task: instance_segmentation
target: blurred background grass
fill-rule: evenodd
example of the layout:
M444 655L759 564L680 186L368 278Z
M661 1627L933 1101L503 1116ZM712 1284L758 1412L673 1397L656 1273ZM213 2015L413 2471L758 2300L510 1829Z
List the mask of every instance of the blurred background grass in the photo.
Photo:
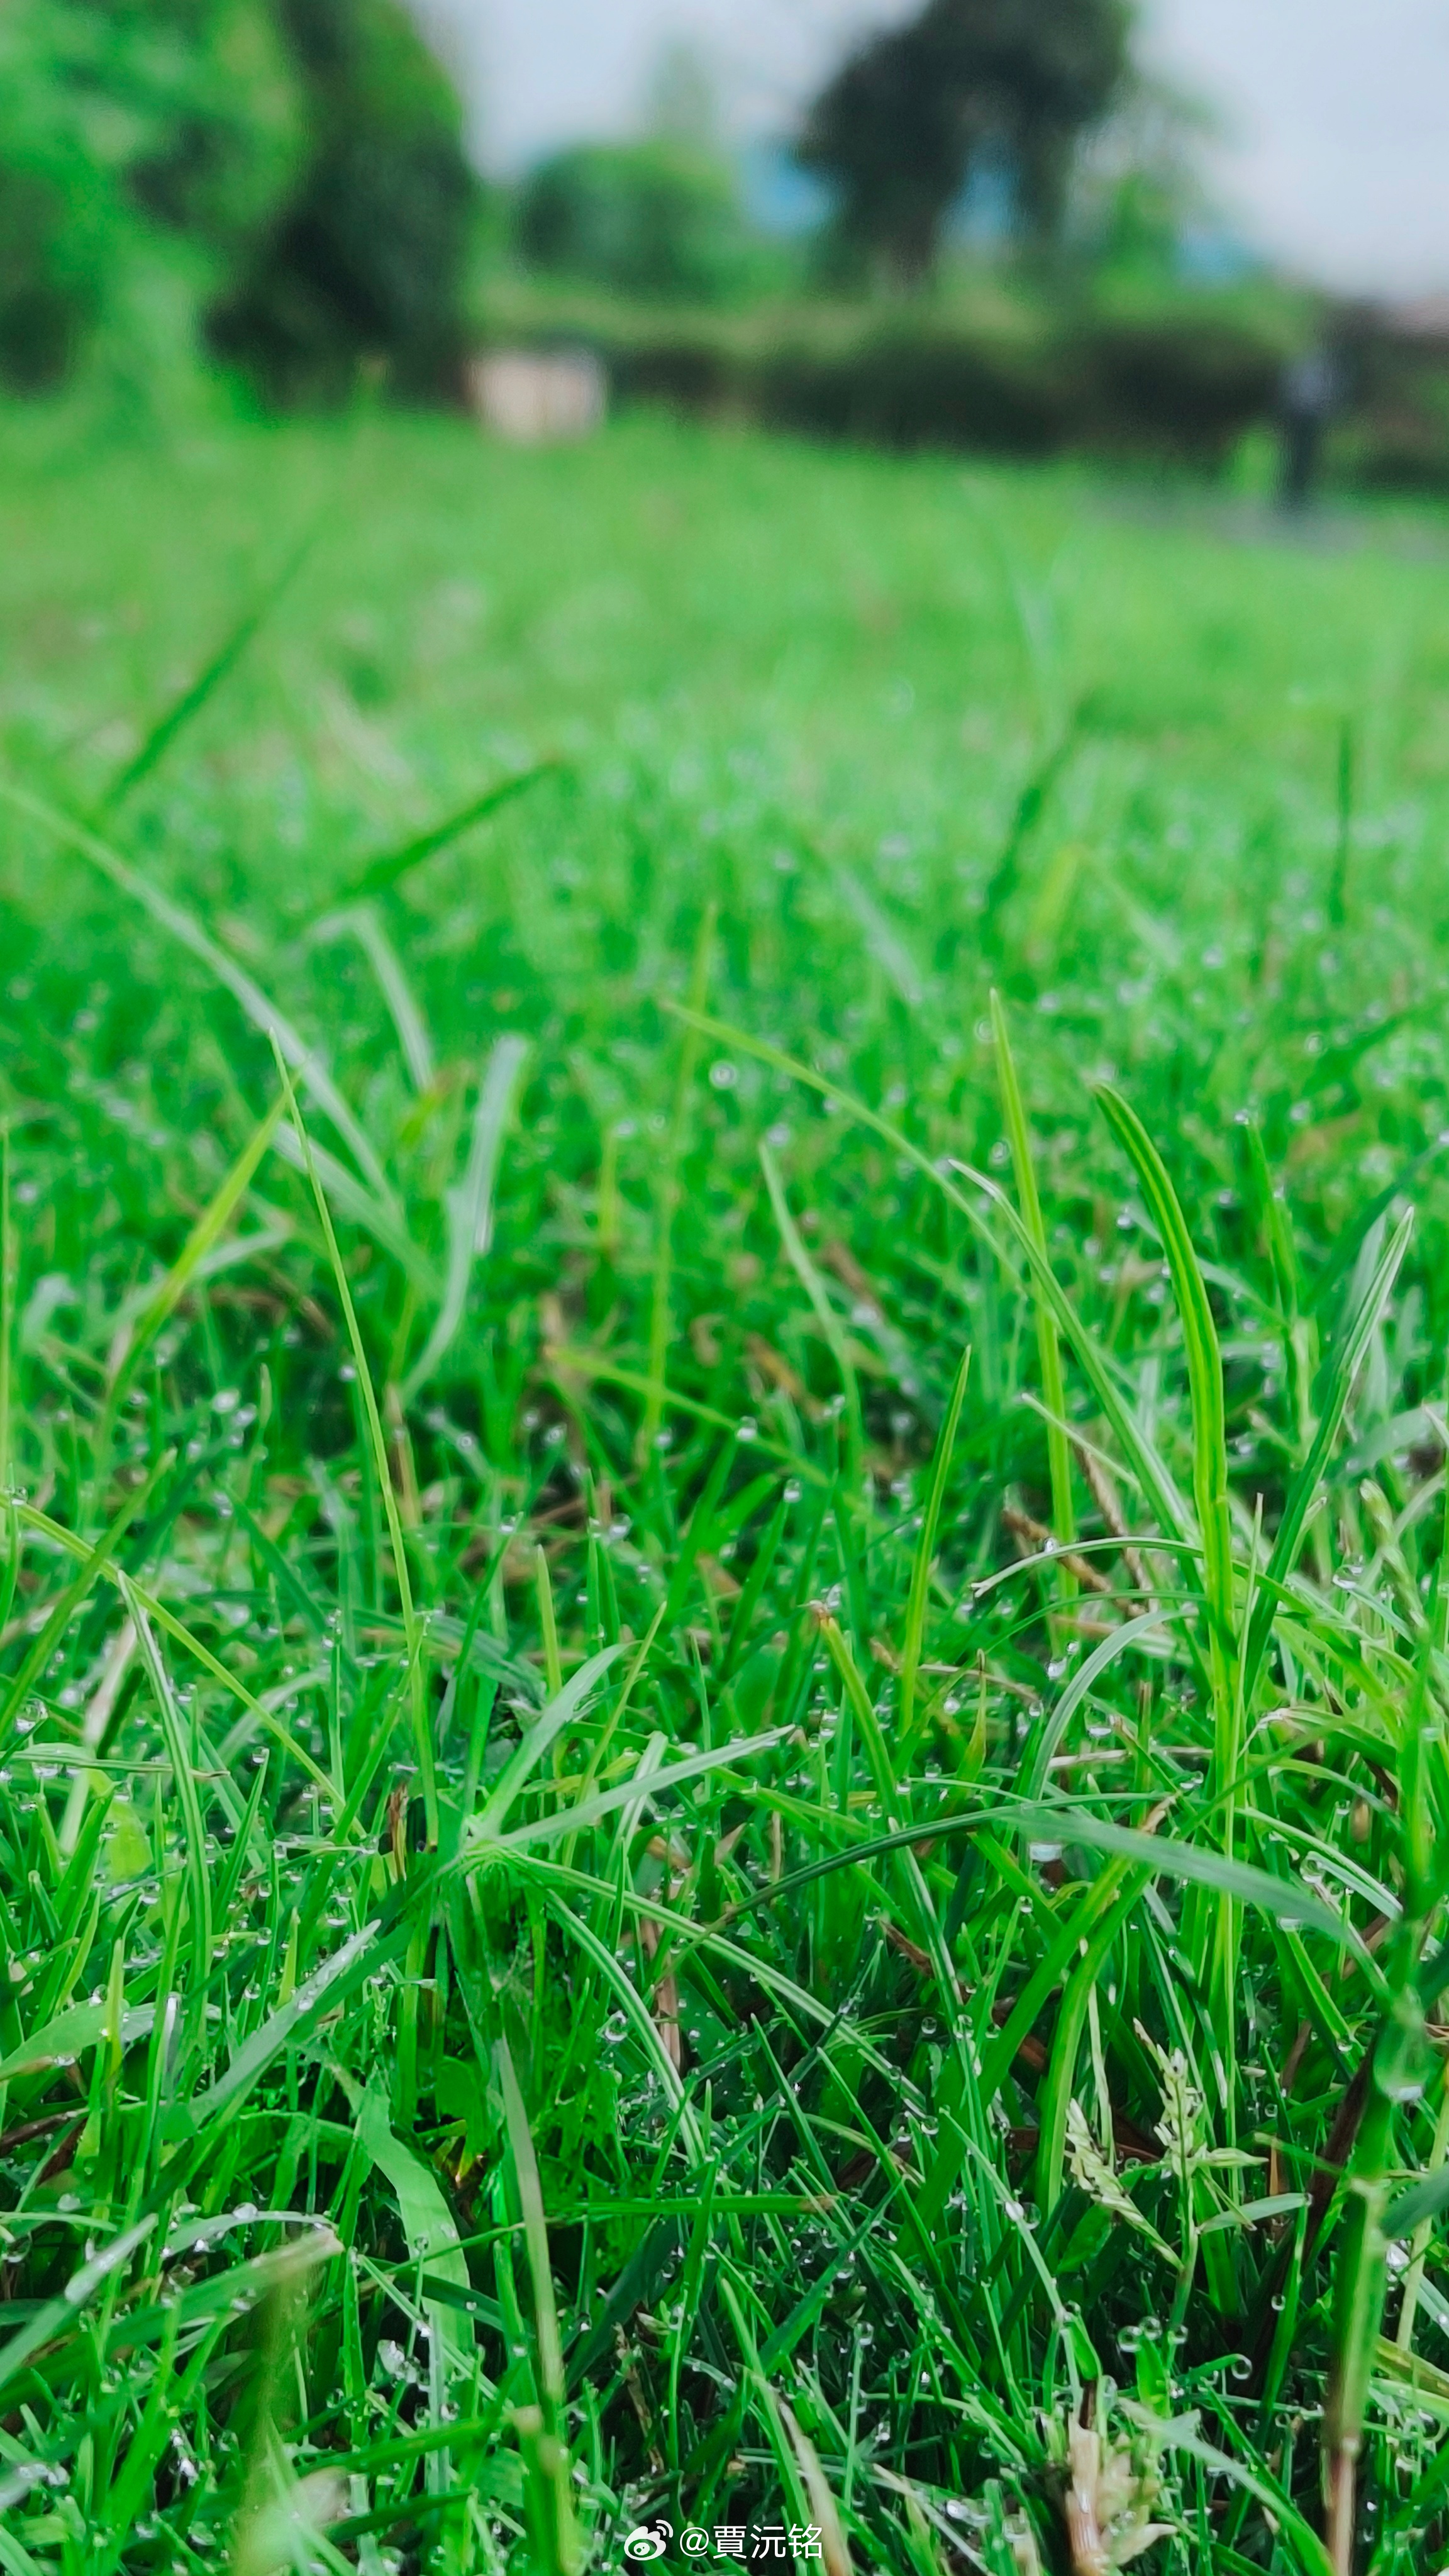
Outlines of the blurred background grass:
M129 801L128 841L150 872L274 977L282 999L331 1023L337 1055L363 1062L377 1023L365 968L296 937L371 858L543 757L566 767L474 837L404 878L394 897L429 1016L459 1045L478 1019L541 1038L558 1084L586 1049L595 1106L563 1149L572 1187L596 1178L602 1126L672 1082L657 1007L681 982L705 908L720 908L717 999L797 1049L891 1050L908 1082L995 1116L974 1026L994 979L1033 1005L1031 1065L1066 1139L1089 1121L1081 1070L1106 1061L1149 1088L1165 1140L1189 1141L1257 1107L1329 1233L1385 1153L1417 1151L1441 1123L1440 861L1449 789L1449 620L1433 523L1387 511L1342 536L1273 538L1225 501L1165 513L1130 487L926 460L907 466L640 419L580 453L481 451L466 424L375 414L336 424L215 431L172 454L57 458L24 424L7 434L2 739L14 769L87 806L253 598L256 572L311 532L307 562L175 759ZM11 974L29 999L6 1033L12 1099L53 1091L63 1060L147 1070L183 1124L212 1039L207 981L77 866L17 825L7 870ZM1316 1091L1339 1035L1382 1019L1349 1141L1321 1141ZM645 1174L646 1136L623 1152Z

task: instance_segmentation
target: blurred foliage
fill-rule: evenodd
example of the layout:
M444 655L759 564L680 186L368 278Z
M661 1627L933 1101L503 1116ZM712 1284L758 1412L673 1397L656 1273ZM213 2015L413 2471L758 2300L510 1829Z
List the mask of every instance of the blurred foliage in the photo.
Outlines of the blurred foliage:
M621 398L663 401L682 411L749 420L803 434L894 447L1041 455L1075 452L1220 469L1246 431L1273 421L1284 360L1313 328L1313 301L1262 282L1225 292L1072 277L1056 288L1010 273L961 272L929 299L760 301L742 310L668 307L547 282L495 279L484 319L494 341L524 345L570 339L596 351Z
M407 388L433 383L458 354L462 285L478 191L462 154L459 108L447 80L396 0L11 0L0 18L0 382L21 393L48 390L88 362L137 385L195 361L205 338L278 394L334 390L349 379L360 355L385 357Z
M359 358L386 361L402 391L429 394L450 389L463 353L465 280L481 192L463 150L461 108L447 77L396 0L274 0L304 100L309 149L302 180L233 294L214 316L214 344L258 375L270 393L284 399L345 391Z
M798 147L800 161L839 191L834 241L847 263L883 266L909 283L934 269L949 217L983 156L1004 156L1011 171L1019 223L1028 234L1048 239L1060 232L1075 149L1082 135L1101 121L1128 81L1130 19L1122 0L930 0L916 18L864 43L835 74L812 108Z
M302 146L298 100L269 11L245 0L14 0L0 18L0 379L16 390L39 391L63 379L99 334L115 358L128 340L138 365L159 361L162 312L194 307L269 221L293 180ZM189 293L167 299L153 292L156 272L167 267L184 276Z
M1348 405L1332 441L1333 461L1342 476L1366 488L1388 492L1449 492L1449 308L1441 305L1402 315L1362 306L1340 313L1331 337L1346 384Z
M1137 71L1113 113L1085 146L1074 173L1067 228L1075 250L1087 258L1097 275L1160 284L1183 283L1184 254L1192 246L1213 245L1233 276L1249 275L1258 264L1234 238L1201 167L1203 146L1221 134L1221 123L1210 104L1158 75Z
M704 144L679 134L664 133L634 144L575 146L552 156L535 170L521 191L516 214L517 248L532 268L649 299L721 302L750 282L758 262L732 170Z

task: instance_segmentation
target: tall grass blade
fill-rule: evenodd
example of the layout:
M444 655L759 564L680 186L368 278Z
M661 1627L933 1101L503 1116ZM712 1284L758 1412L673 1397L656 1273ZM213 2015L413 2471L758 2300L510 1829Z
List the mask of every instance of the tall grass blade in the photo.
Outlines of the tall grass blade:
M680 1166L684 1153L693 1084L699 1050L697 1024L706 999L717 916L714 902L706 906L697 935L672 1113L656 1188L656 1230L650 1313L648 1378L650 1384L640 1434L641 1448L646 1448L658 1437L662 1415L662 1397L671 1331L671 1295L675 1223L681 1195Z
M352 1169L313 1138L309 1140L313 1165L322 1178L331 1204L372 1238L375 1243L395 1261L422 1301L431 1307L441 1299L444 1285L435 1265L412 1236L391 1192L382 1197L357 1178ZM291 1122L285 1120L276 1131L277 1156L305 1179L308 1169L306 1152Z
M412 870L447 849L476 827L551 778L567 776L567 763L549 758L512 775L476 797L441 822L393 850L378 855L329 901L327 910L367 901L396 887Z
M195 1773L192 1742L149 1623L137 1604L133 1611L135 1635L160 1713L172 1775L182 1813L189 1912L188 1930L195 1971L194 1990L203 1990L211 1971L213 1947L211 1888L204 1818Z
M1166 1256L1181 1321L1190 1392L1193 1438L1193 1487L1203 1556L1204 1586L1221 1726L1231 1727L1231 1670L1235 1644L1235 1610L1222 1361L1216 1328L1197 1256L1176 1193L1160 1156L1129 1103L1105 1085L1096 1092L1105 1117L1135 1169ZM1236 1776L1236 1746L1225 1731L1219 1746L1217 1776L1222 1783Z
M1047 1438L1054 1535L1061 1546L1069 1545L1075 1534L1070 1443L1065 1427L1067 1408L1058 1329L1048 1306L1038 1298L1035 1311L1043 1399L1048 1415ZM1005 1010L999 994L991 993L991 1016L998 1075L1022 1221L1043 1265L1048 1261L1046 1233L1042 1215L1029 1129L1018 1082ZM1062 1578L1067 1591L1073 1588L1064 1568Z
M357 2139L372 2163L384 2174L396 2196L407 2247L420 2286L428 2275L466 2293L472 2286L457 2224L434 2172L405 2141L393 2134L385 2094L374 2083L364 2092L357 2118ZM429 2326L429 2419L435 2428L444 2423L454 2380L473 2376L474 2338L465 2314L450 2304L428 2299L423 2287L422 2304Z
M311 936L318 944L353 937L364 951L386 1003L416 1093L427 1095L436 1080L437 1069L430 1035L399 958L374 907L364 902L328 915L315 926Z
M473 1119L468 1160L460 1183L447 1193L448 1261L442 1301L426 1345L403 1384L403 1403L411 1404L451 1350L463 1322L471 1280L477 1263L486 1255L491 1241L494 1193L503 1144L530 1051L526 1040L506 1035L495 1042L479 1091Z
M999 945L999 918L1015 889L1026 850L1041 821L1054 790L1074 757L1087 710L1079 705L1055 741L1030 773L1020 792L1008 831L986 885L981 917L983 937L990 948Z
M1244 1704L1250 1707L1272 1630L1277 1594L1271 1587L1286 1585L1296 1566L1306 1525L1327 1470L1355 1384L1398 1277L1413 1232L1414 1210L1406 1211L1377 1266L1339 1344L1328 1360L1310 1449L1290 1486L1266 1570L1267 1584L1260 1593L1250 1619L1243 1685Z
M11 1488L11 1423L16 1282L18 1265L12 1218L10 1130L8 1124L0 1124L0 1497L8 1494Z
M930 1588L946 1488L973 1356L969 1344L962 1354L936 1446L924 1515L914 1558L901 1666L899 1705L900 1763L905 1770L916 1740L915 1699L923 1648Z
M117 1415L145 1357L212 1252L244 1198L272 1142L285 1111L285 1099L280 1093L243 1149L189 1235L183 1249L130 1328L124 1353L112 1378L96 1443L97 1457L105 1459Z
M345 1267L342 1261L325 1193L279 1046L274 1039L279 1073L291 1111L291 1123L299 1139L327 1249L328 1260L344 1316L368 1430L373 1474L385 1515L404 1628L413 1737L424 1799L429 1848L437 1848L439 1819L435 1756L427 1702L421 1631L416 1612L405 1538L392 1477L388 1446Z
M757 1149L773 1213L789 1263L804 1290L839 1374L846 1411L849 1473L852 1493L858 1488L863 1451L864 1433L858 1380L845 1328L795 1223L773 1153L763 1140Z
M534 2313L540 2405L519 2412L517 2423L525 2465L526 2493L533 2546L532 2576L580 2576L584 2556L574 2508L570 2462L566 2442L566 2388L541 2183L524 2102L506 2039L498 2039L496 2055L510 2155L522 2218Z
M209 661L155 722L138 750L109 786L98 809L97 821L107 818L155 771L180 735L198 717L238 664L248 646L272 614L299 573L316 539L316 527L307 532L288 558L274 581L236 622Z

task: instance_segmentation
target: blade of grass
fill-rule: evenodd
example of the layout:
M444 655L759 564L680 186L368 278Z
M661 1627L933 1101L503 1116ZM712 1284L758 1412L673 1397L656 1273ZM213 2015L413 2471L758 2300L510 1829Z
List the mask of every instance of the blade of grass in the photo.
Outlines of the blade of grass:
M318 529L315 524L298 543L271 584L237 621L200 673L173 701L149 731L140 748L108 788L97 811L97 821L111 816L126 798L154 772L183 731L199 715L238 664L244 652L281 601L299 573L315 541Z
M81 2312L153 2234L158 2220L153 2214L114 2237L71 2275L61 2296L43 2302L0 2350L0 2388L6 2388L37 2352L73 2327Z
M435 1082L437 1070L430 1035L399 958L373 906L361 902L325 917L313 930L310 937L319 944L354 937L367 958L387 1006L416 1094L425 1095Z
M1404 1214L1338 1346L1327 1364L1327 1383L1321 1393L1317 1423L1308 1454L1290 1486L1266 1570L1266 1584L1255 1605L1249 1627L1243 1685L1244 1705L1250 1708L1270 1638L1278 1595L1269 1587L1285 1585L1295 1569L1307 1523L1335 1447L1352 1392L1404 1260L1413 1231L1414 1210Z
M207 1254L214 1248L245 1195L275 1135L285 1110L285 1099L280 1093L243 1149L189 1235L180 1254L131 1327L124 1355L112 1378L94 1445L97 1459L103 1462L108 1454L117 1416L141 1363L186 1292Z
M969 1344L962 1354L936 1447L925 1511L914 1559L901 1666L899 1705L900 1766L907 1771L916 1740L914 1715L915 1697L923 1646L930 1584L947 1481L969 1377L972 1354Z
M277 1743L330 1798L335 1784L273 1711L266 1708L159 1598L116 1567L104 1543L94 1552L86 1542L34 1506L16 1502L11 1505L17 1522L42 1534L54 1546L81 1563L83 1572L96 1557L94 1572L117 1588L127 1605L137 1604L150 1620L184 1650L245 1709L251 1719ZM79 1598L91 1588L85 1580ZM144 1503L144 1489L136 1489Z
M427 1703L421 1632L415 1607L405 1539L392 1478L387 1442L352 1296L326 1197L281 1050L274 1040L278 1069L318 1211L331 1270L343 1312L369 1437L373 1473L385 1515L404 1629L413 1736L424 1800L428 1846L435 1850L439 1833L439 1807L433 1742Z
M44 1624L8 1685L0 1711L0 1740L7 1736L31 1689L42 1674L75 1615L100 1577L111 1573L115 1554L133 1523L147 1511L165 1474L173 1463L173 1453L167 1452L153 1467L143 1486L130 1488L103 1536L92 1545L70 1532L57 1533L67 1552L79 1560L78 1571L49 1611ZM47 1535L59 1529L31 1506L16 1504L17 1514L29 1527L43 1529Z
M757 1149L775 1219L788 1260L807 1296L840 1376L846 1409L847 1441L847 1473L852 1493L859 1490L863 1459L864 1434L858 1381L845 1329L815 1264L811 1260L792 1215L771 1147L762 1140Z
M435 2175L407 2143L392 2132L385 2093L374 2082L364 2091L357 2117L357 2139L369 2159L386 2178L396 2196L408 2252L419 2278L426 2273L464 2293L472 2286L457 2224ZM474 2337L467 2318L448 2303L423 2298L429 2329L429 2422L435 2431L443 2425L452 2394L451 2382L473 2377Z
M431 1306L441 1299L445 1288L433 1264L410 1235L404 1217L391 1193L382 1198L360 1181L348 1166L314 1139L310 1142L313 1161L326 1186L330 1203L371 1236L378 1246L395 1260L422 1301ZM290 1123L284 1121L276 1132L276 1149L280 1158L305 1178L307 1159Z
M195 1963L194 1988L203 1989L210 1974L213 1950L211 1891L204 1820L187 1729L149 1623L139 1609L135 1616L135 1635L157 1704L183 1819L192 1954Z
M647 1451L658 1435L662 1418L662 1394L671 1333L671 1295L674 1225L681 1194L679 1172L684 1150L694 1077L699 1050L695 1023L706 999L717 913L712 902L705 909L698 932L691 975L689 1011L681 1047L672 1114L656 1188L656 1235L650 1311L648 1390L640 1433L640 1451Z
M1364 2443L1364 2427L1388 2287L1386 2218L1391 2189L1387 2171L1396 2108L1388 2091L1372 2078L1347 2186L1337 2254L1331 2339L1332 2359L1322 2429L1328 2548L1335 2576L1353 2576L1358 2536L1358 2471ZM1409 2194L1409 2220L1417 2222L1419 2194Z
M412 870L451 846L474 828L549 779L569 775L567 764L553 757L522 770L474 798L443 821L391 851L377 855L345 888L331 897L325 910L362 902L394 888Z
M1297 1928L1318 1932L1355 1959L1378 1997L1386 1992L1381 1971L1353 1926L1314 1896L1302 1881L1274 1875L1251 1864L1228 1860L1218 1851L1121 1826L1079 1808L1046 1804L1029 1806L1007 1801L991 1809L941 1817L860 1843L784 1874L767 1888L731 1906L731 1920L777 1902L836 1870L863 1868L890 1851L924 1843L947 1842L964 1834L1007 1833L1069 1846L1077 1844L1140 1864L1150 1873L1227 1894Z
M467 1828L470 1841L490 1841L502 1833L513 1804L564 1729L582 1719L593 1695L623 1651L622 1645L609 1646L585 1662L566 1683L561 1681L551 1700L528 1727L494 1783L485 1804Z
M557 1369L588 1376L648 1399L657 1398L661 1410L677 1411L690 1419L728 1434L738 1434L739 1420L679 1392L676 1388L636 1371L616 1365L595 1352L566 1345L552 1354ZM819 1466L783 1444L759 1434L754 1445L760 1454L773 1457L799 1478L821 1489L828 1489L833 1481Z
M477 1096L468 1159L461 1181L447 1196L448 1261L442 1302L427 1342L401 1388L404 1406L411 1404L451 1350L462 1324L475 1265L485 1256L491 1241L494 1193L504 1140L530 1050L526 1040L506 1035L495 1043Z
M1060 1546L1069 1546L1075 1534L1070 1443L1065 1429L1066 1397L1057 1327L1048 1306L1039 1298L1034 1302L1043 1397L1048 1414L1048 1455L1052 1502L1053 1532ZM1006 1015L999 993L992 991L990 1007L998 1075L1022 1221L1044 1264L1048 1256L1029 1128L1017 1078ZM1076 1590L1067 1569L1061 1568L1057 1579L1065 1599Z
M985 890L981 918L983 936L988 947L997 947L999 917L1017 884L1022 859L1055 788L1073 758L1088 710L1079 704L1058 737L1027 778L1018 797L1011 823Z
M11 1491L11 1407L17 1261L12 1222L11 1183L11 1137L8 1123L0 1124L0 1496Z
M1217 1778L1223 1784L1236 1777L1239 1756L1232 1740L1232 1665L1235 1648L1234 1579L1229 1508L1225 1404L1221 1356L1216 1327L1192 1239L1165 1165L1133 1109L1118 1093L1103 1085L1096 1095L1108 1123L1134 1166L1168 1262L1182 1326L1193 1426L1193 1483L1199 1533L1203 1548L1204 1585L1220 1727Z

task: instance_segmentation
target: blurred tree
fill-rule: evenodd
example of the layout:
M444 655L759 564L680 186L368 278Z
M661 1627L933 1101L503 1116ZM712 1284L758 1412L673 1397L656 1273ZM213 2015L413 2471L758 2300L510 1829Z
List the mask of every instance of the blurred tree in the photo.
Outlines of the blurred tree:
M482 192L464 152L461 108L452 84L398 0L271 0L302 92L308 149L300 181L232 290L211 316L212 345L251 370L278 399L344 391L360 359L380 359L404 392L434 394L451 390L465 349L464 289Z
M750 273L752 249L733 172L719 157L696 144L660 134L641 143L573 146L542 163L525 183L517 205L516 232L520 251L529 265L638 297L708 302L721 300L737 289Z
M271 15L252 0L12 0L0 14L0 381L37 391L63 378L97 332L131 342L135 364L164 365L178 354L155 329L163 314L187 337L197 304L220 283L282 200L297 168L301 138L298 101ZM168 270L176 291L157 296L156 276Z
M0 382L35 391L62 380L86 351L105 346L132 378L158 377L203 343L246 368L278 398L346 390L362 357L386 360L401 388L434 393L454 381L463 349L465 281L480 191L463 153L460 105L400 0L0 0Z
M916 19L869 42L849 58L814 104L797 148L799 160L838 190L837 246L856 263L881 263L908 284L922 280L935 264L947 220L981 154L1005 153L1013 171L1020 219L1030 234L1048 239L1060 229L1075 145L1105 115L1128 78L1130 23L1129 0L929 0Z

